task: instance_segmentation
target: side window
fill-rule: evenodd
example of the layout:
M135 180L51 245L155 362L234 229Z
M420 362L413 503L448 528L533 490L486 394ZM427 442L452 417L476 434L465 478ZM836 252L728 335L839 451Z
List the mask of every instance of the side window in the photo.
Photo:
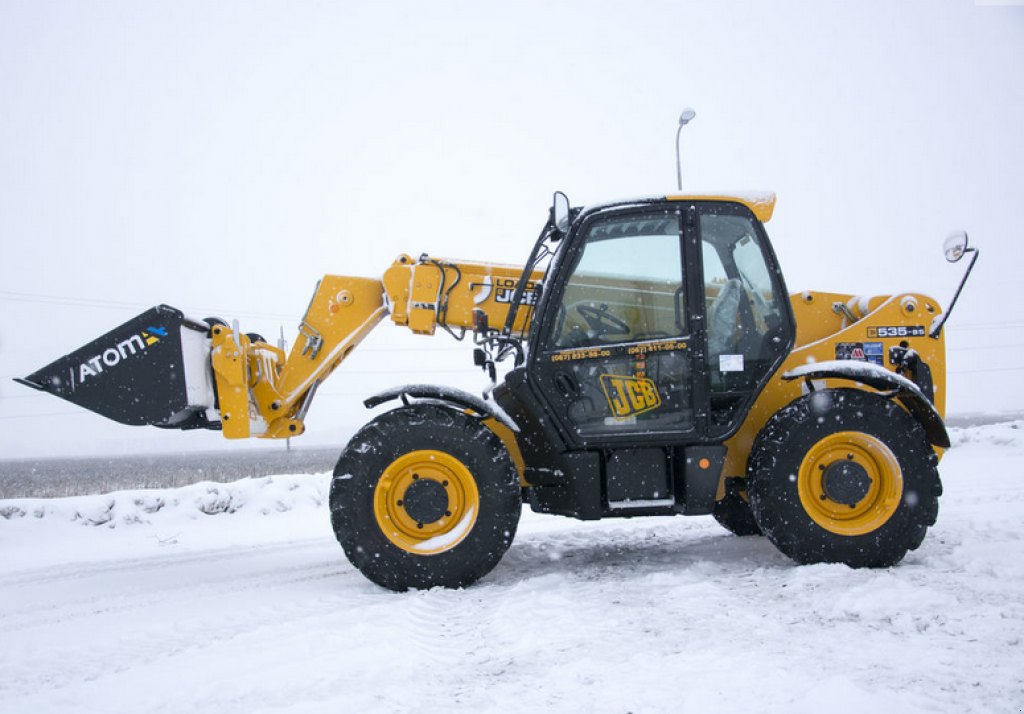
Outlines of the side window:
M765 335L777 328L782 319L782 315L776 289L770 275L760 245L753 237L739 242L734 249L733 256L739 275L749 290L755 321L755 328L760 334Z
M685 307L683 303L682 263L679 218L673 211L651 214L610 217L593 223L586 236L583 250L563 291L557 321L548 346L556 349L591 347L608 344L678 337L685 334Z
M728 423L733 413L746 399L750 392L767 373L784 346L782 301L787 299L772 276L766 252L762 249L760 235L750 217L738 214L705 212L701 215L700 224L702 242L708 339L708 364L711 380L712 418L722 424Z

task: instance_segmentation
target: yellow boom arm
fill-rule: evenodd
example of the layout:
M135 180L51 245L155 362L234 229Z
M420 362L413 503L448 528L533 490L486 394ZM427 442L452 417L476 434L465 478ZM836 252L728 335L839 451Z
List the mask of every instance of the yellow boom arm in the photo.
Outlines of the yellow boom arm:
M212 360L224 435L228 438L282 438L303 433L304 418L318 387L385 317L417 334L433 335L438 326L461 335L474 325L474 310L483 310L490 325L503 325L523 269L519 266L435 259L424 255L415 260L402 254L386 272L381 280L327 274L320 282L299 327L299 333L287 358L282 350L263 342L254 342L223 324L212 328ZM529 310L519 310L513 330L526 333L530 316ZM531 304L534 285L543 275L534 272L526 288L525 303Z

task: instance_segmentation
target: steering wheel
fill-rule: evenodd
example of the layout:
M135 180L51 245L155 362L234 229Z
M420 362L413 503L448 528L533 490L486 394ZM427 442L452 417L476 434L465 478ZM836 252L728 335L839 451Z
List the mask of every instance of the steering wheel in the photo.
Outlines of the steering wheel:
M622 320L608 313L606 309L597 308L586 304L577 304L575 308L593 331L599 336L608 335L628 335L631 330L630 326Z

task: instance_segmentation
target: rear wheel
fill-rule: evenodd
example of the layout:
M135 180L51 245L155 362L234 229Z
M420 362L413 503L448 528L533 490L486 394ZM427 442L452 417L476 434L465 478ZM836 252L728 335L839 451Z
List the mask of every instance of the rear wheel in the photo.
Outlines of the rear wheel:
M784 553L800 563L841 562L854 567L888 567L900 561L908 550L916 549L937 517L941 485L936 467L937 457L917 420L889 399L857 389L822 390L799 399L771 418L753 446L748 473L748 494L753 515L767 537Z
M342 454L335 469L330 496L332 526L349 560L370 580L389 589L401 591L412 588L463 587L486 575L499 561L512 542L521 512L521 499L518 474L501 440L477 418L437 405L415 405L394 410L375 419L355 435Z

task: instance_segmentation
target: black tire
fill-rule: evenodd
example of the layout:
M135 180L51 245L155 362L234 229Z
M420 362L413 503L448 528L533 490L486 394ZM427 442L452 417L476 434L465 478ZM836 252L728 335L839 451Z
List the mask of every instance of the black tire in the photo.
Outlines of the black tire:
M853 567L890 567L920 545L929 526L935 523L942 488L937 469L938 459L918 421L895 403L876 394L854 389L827 389L801 397L772 417L755 441L748 469L748 495L753 515L764 533L783 553L799 563L840 562Z
M749 503L745 495L745 481L741 479L728 479L726 486L726 494L724 498L716 503L713 512L713 516L717 522L732 533L738 536L751 536L764 535L754 516Z
M459 588L471 584L492 570L512 543L521 511L521 491L518 474L502 441L477 418L439 405L419 404L388 411L362 428L345 447L335 469L329 498L333 529L350 562L372 581L393 591L438 587Z

